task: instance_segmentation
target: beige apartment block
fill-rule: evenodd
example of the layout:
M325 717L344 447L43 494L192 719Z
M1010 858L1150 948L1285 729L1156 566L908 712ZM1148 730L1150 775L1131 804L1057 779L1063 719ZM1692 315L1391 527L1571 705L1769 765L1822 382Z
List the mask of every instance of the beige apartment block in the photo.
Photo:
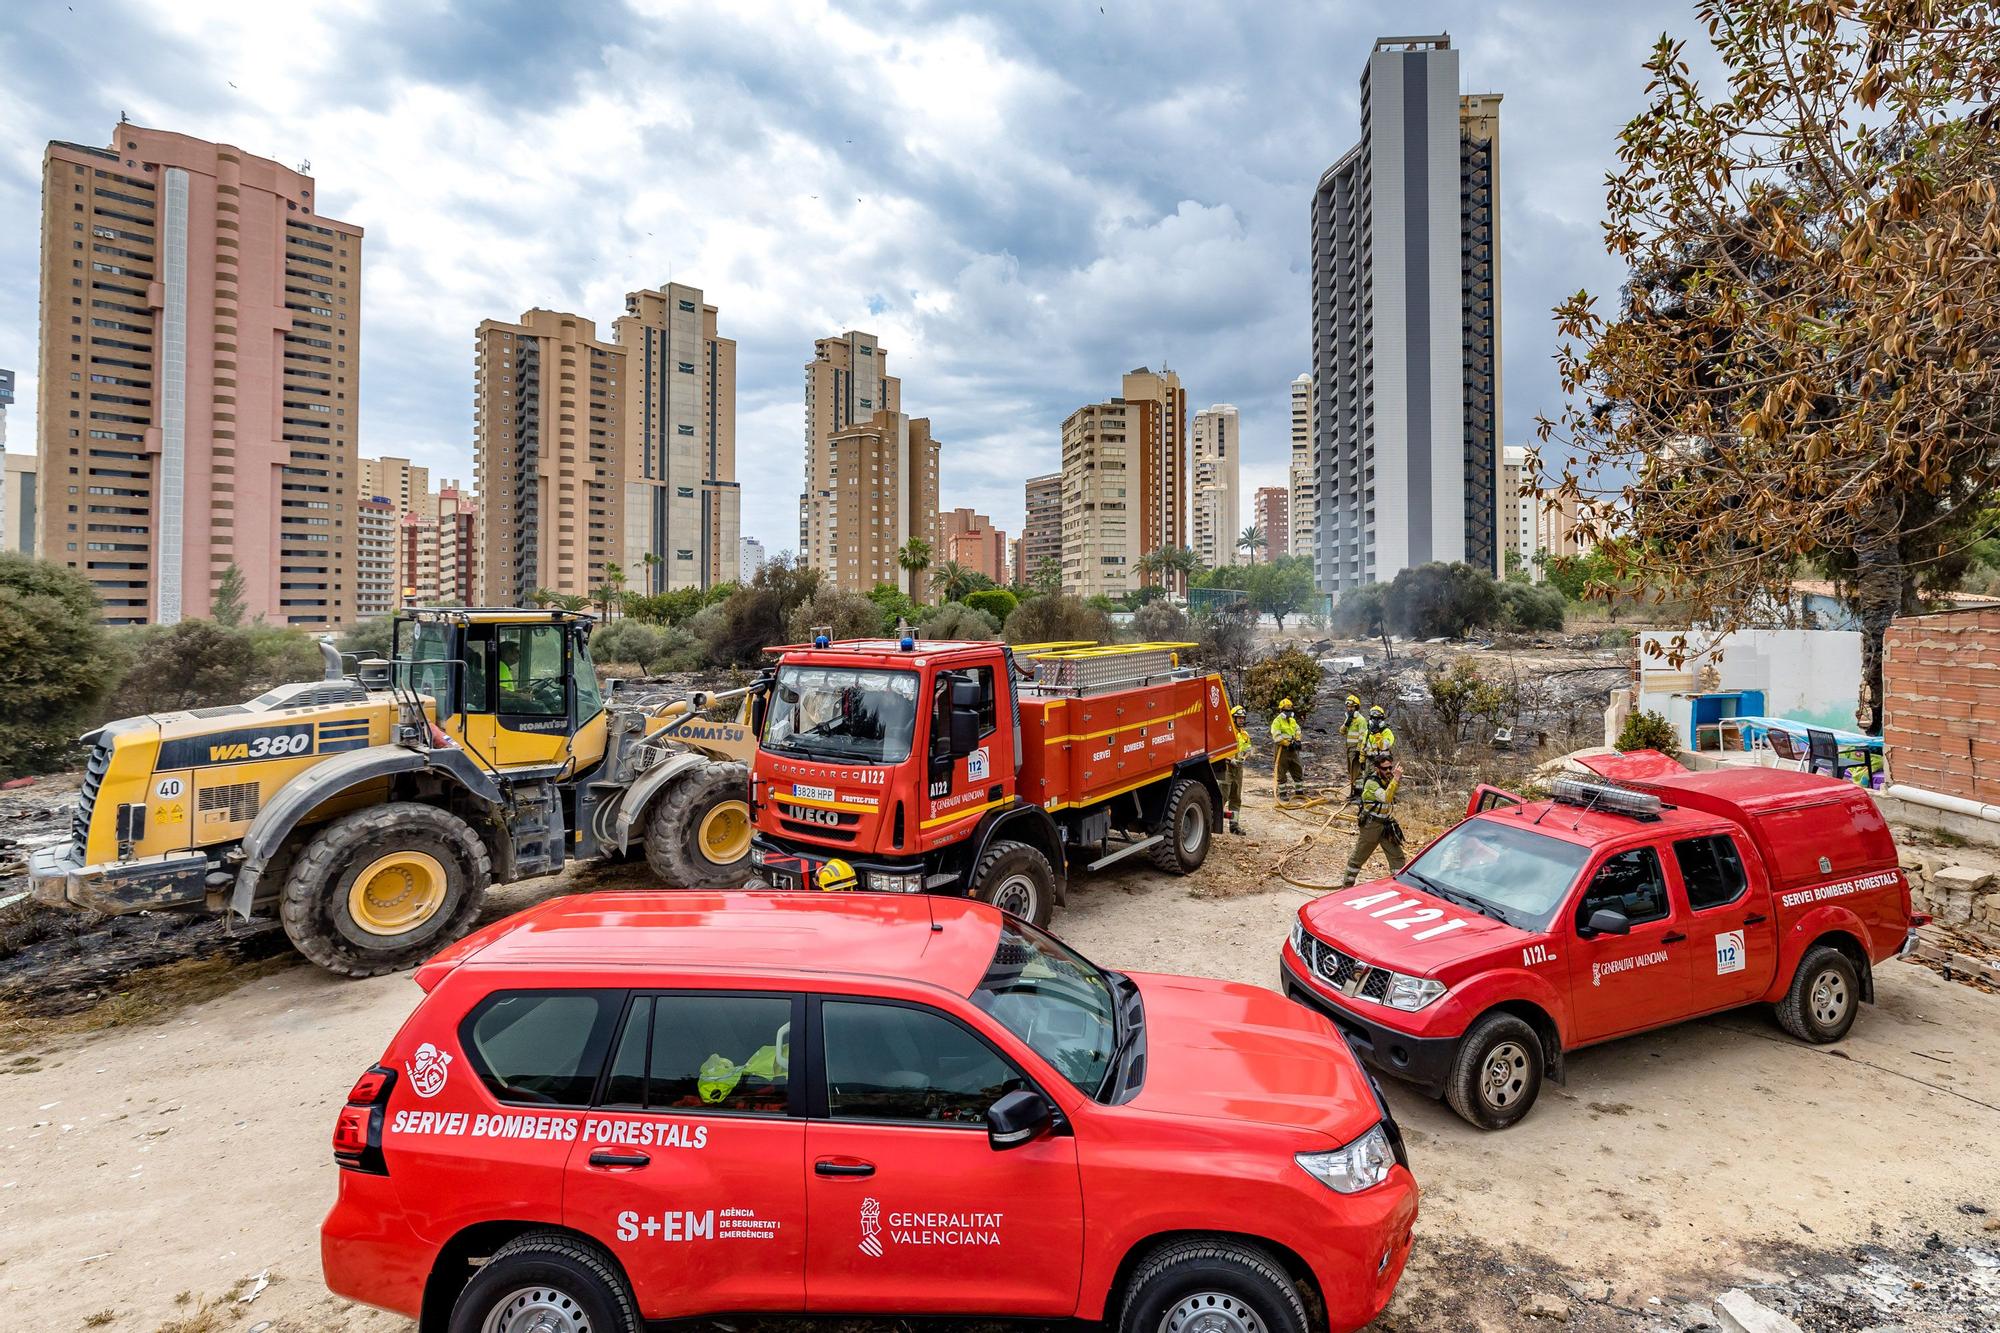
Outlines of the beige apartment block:
M822 585L864 593L883 583L900 586L922 601L921 574L908 573L899 566L898 551L911 538L922 538L936 552L940 547L938 527L939 444L930 434L931 421L891 411L875 411L866 419L836 430L828 441L823 512L827 543Z
M814 359L804 367L805 415L805 453L803 486L800 498L799 552L811 567L835 571L840 560L830 522L836 502L832 483L833 435L851 426L870 422L877 412L901 412L900 381L887 373L887 355L873 334L853 331L815 341Z
M1503 572L1515 567L1530 565L1536 552L1537 525L1540 497L1530 478L1528 463L1529 449L1523 446L1504 446L1502 452L1501 480L1498 492ZM1521 493L1525 483L1530 487L1528 494Z
M354 619L362 230L321 214L314 178L232 146L120 122L106 147L51 141L44 156L41 231L38 552L80 573L99 592L108 623L169 623L210 613L215 587L231 564L241 572L247 612L274 624L324 629Z
M479 501L455 481L445 481L436 492L428 494L418 511L401 516L398 550L398 607L458 603L475 606L482 599L481 561L483 549L478 528Z
M1063 478L1060 472L1028 478L1025 484L1025 521L1015 560L1015 579L1025 582L1031 580L1046 561L1053 560L1060 566L1062 558Z
M363 497L381 497L390 501L398 514L421 513L431 496L428 468L414 464L407 458L392 457L370 458L364 457L357 460L357 495Z
M1189 544L1189 485L1187 397L1177 373L1163 367L1159 372L1143 366L1123 375L1121 390L1122 401L1156 405L1157 417L1143 426L1146 432L1140 499L1143 531L1140 540L1145 551L1182 548Z
M1231 404L1217 404L1196 414L1193 425L1192 550L1203 565L1213 568L1240 563L1248 557L1236 547L1240 532L1240 431L1238 410Z
M477 489L486 506L482 603L527 606L539 588L585 597L605 580L606 565L621 558L622 490L615 473L624 440L624 348L597 340L594 322L576 315L538 308L527 311L518 323L483 320L477 330L475 352L475 444Z
M387 615L397 607L397 555L400 538L400 516L395 503L386 497L363 495L356 498L355 581L355 615L363 619Z
M1124 596L1140 587L1139 561L1149 550L1141 506L1152 439L1161 415L1158 402L1134 403L1116 399L1079 408L1065 420L1062 430L1062 514L1061 553L1064 592L1077 596Z
M1254 553L1255 559L1272 560L1287 554L1288 543L1289 503L1288 489L1281 487L1261 487L1254 493L1251 522L1260 529L1266 542L1263 551Z
M707 587L737 579L740 560L741 498L735 475L736 431L735 413L736 343L718 335L718 307L705 303L701 290L681 283L628 293L623 316L615 321L615 341L625 351L626 429L619 469L623 503L621 562L629 586L647 592Z
M1312 439L1314 403L1314 383L1310 373L1301 373L1290 385L1290 447L1288 477L1288 542L1282 554L1311 555L1315 517L1312 458Z

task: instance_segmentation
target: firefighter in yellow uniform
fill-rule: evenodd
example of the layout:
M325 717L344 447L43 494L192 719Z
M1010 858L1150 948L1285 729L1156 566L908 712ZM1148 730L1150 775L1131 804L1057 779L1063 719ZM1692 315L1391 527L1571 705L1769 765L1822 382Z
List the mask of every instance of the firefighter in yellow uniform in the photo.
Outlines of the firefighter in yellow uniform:
M1401 869L1407 862L1402 829L1392 812L1400 782L1391 756L1386 752L1373 757L1371 772L1365 777L1358 795L1359 811L1356 841L1345 871L1343 887L1352 886L1378 846L1385 853L1391 875Z
M1299 748L1301 728L1294 714L1293 701L1288 697L1280 700L1279 709L1270 726L1270 732L1276 747L1275 796L1280 802L1295 799L1302 789L1303 779Z
M1379 705L1370 709L1367 730L1363 745L1365 759L1371 764L1378 759L1392 756L1397 741L1388 721L1386 711Z
M1221 788L1225 813L1230 833L1243 834L1238 819L1242 803L1244 765L1252 750L1251 736L1244 727L1247 712L1243 706L1237 705L1231 709L1231 719L1237 743L1230 756L1222 765Z
M1347 772L1351 795L1358 790L1363 776L1366 738L1368 733L1368 720L1362 708L1362 702L1357 695L1349 694L1346 699L1346 712L1341 731L1346 752Z

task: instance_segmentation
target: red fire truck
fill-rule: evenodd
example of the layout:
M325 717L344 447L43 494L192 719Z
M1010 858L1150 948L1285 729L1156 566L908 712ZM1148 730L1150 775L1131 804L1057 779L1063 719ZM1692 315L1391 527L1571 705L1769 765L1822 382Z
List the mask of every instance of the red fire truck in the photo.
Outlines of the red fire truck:
M1101 645L1078 643L1026 645L963 641L923 642L908 634L890 640L829 641L779 649L775 674L758 701L760 744L752 769L753 863L763 884L808 889L829 859L852 865L860 888L882 891L963 893L1041 925L1063 899L1071 861L1093 869L1141 852L1168 872L1189 873L1205 860L1222 801L1212 765L1235 748L1229 701L1221 678L1179 665L1180 644Z

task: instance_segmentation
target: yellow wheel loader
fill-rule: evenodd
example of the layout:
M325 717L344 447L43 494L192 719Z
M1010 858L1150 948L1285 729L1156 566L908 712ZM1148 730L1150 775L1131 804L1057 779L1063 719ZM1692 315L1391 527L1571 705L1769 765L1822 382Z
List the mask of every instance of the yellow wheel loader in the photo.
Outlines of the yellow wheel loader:
M734 887L749 878L748 768L765 684L640 710L604 697L587 650L593 617L559 610L452 609L406 611L395 618L391 659L359 661L350 675L330 645L325 679L282 686L243 704L121 719L84 737L91 751L69 842L37 853L29 866L36 898L112 914L146 910L223 910L242 918L276 915L299 952L328 970L361 977L413 965L471 928L486 886L556 873L571 859L622 854L641 844L651 868L668 887ZM734 701L733 719L706 718L705 710Z

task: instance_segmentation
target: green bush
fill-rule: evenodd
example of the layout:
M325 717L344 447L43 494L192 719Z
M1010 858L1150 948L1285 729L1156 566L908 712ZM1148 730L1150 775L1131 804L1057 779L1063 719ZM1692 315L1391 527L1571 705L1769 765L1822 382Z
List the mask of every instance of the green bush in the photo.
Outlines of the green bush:
M87 581L62 566L0 551L0 693L7 705L0 713L0 778L64 768L73 759L75 740L87 727L123 670L123 658L100 623L100 601Z
M392 656L393 617L383 616L358 621L346 628L337 636L336 649L346 657L353 659L376 657L386 660Z
M591 655L599 665L628 664L636 666L645 674L654 674L673 645L669 640L667 627L625 618L596 628L590 639Z
M259 651L247 632L200 619L188 619L169 626L152 625L117 631L131 658L131 669L110 702L108 718L162 713L246 702L275 681L259 681Z
M1657 712L1636 710L1626 717L1614 745L1615 749L1624 752L1640 749L1652 749L1668 755L1675 755L1683 748L1681 738L1670 722Z
M772 560L761 568L752 583L732 590L723 600L698 612L688 620L688 628L701 640L706 661L713 666L753 666L762 662L764 647L787 642L788 626L794 610L811 598L818 589L821 575L797 556L790 560Z
M1004 635L1008 643L1026 643L1068 641L1110 642L1114 636L1107 609L1059 592L1031 597L1021 602L1005 622Z
M1019 604L1019 599L1010 591L1000 588L989 588L971 592L961 599L966 606L986 613L993 621L996 626L1004 623Z
M1488 572L1461 561L1448 563L1434 562L1402 569L1390 584L1386 600L1391 629L1416 639L1463 637L1471 629L1494 625L1499 617L1499 582Z
M882 616L879 606L866 595L855 592L821 588L792 611L787 622L788 642L807 642L822 628L835 640L880 637Z
M1274 714L1281 700L1290 697L1298 714L1304 715L1312 709L1322 677L1321 669L1314 658L1300 649L1289 646L1249 666L1244 694L1249 705L1261 713Z
M1513 581L1502 583L1499 590L1500 622L1506 628L1522 632L1559 631L1563 628L1567 602L1559 591L1549 586Z
M966 603L947 602L939 606L925 609L919 623L923 637L933 640L991 640L999 638L999 623L988 614Z
M893 584L879 583L866 595L881 611L880 632L885 635L893 634L899 620L915 625L923 609L906 592Z

